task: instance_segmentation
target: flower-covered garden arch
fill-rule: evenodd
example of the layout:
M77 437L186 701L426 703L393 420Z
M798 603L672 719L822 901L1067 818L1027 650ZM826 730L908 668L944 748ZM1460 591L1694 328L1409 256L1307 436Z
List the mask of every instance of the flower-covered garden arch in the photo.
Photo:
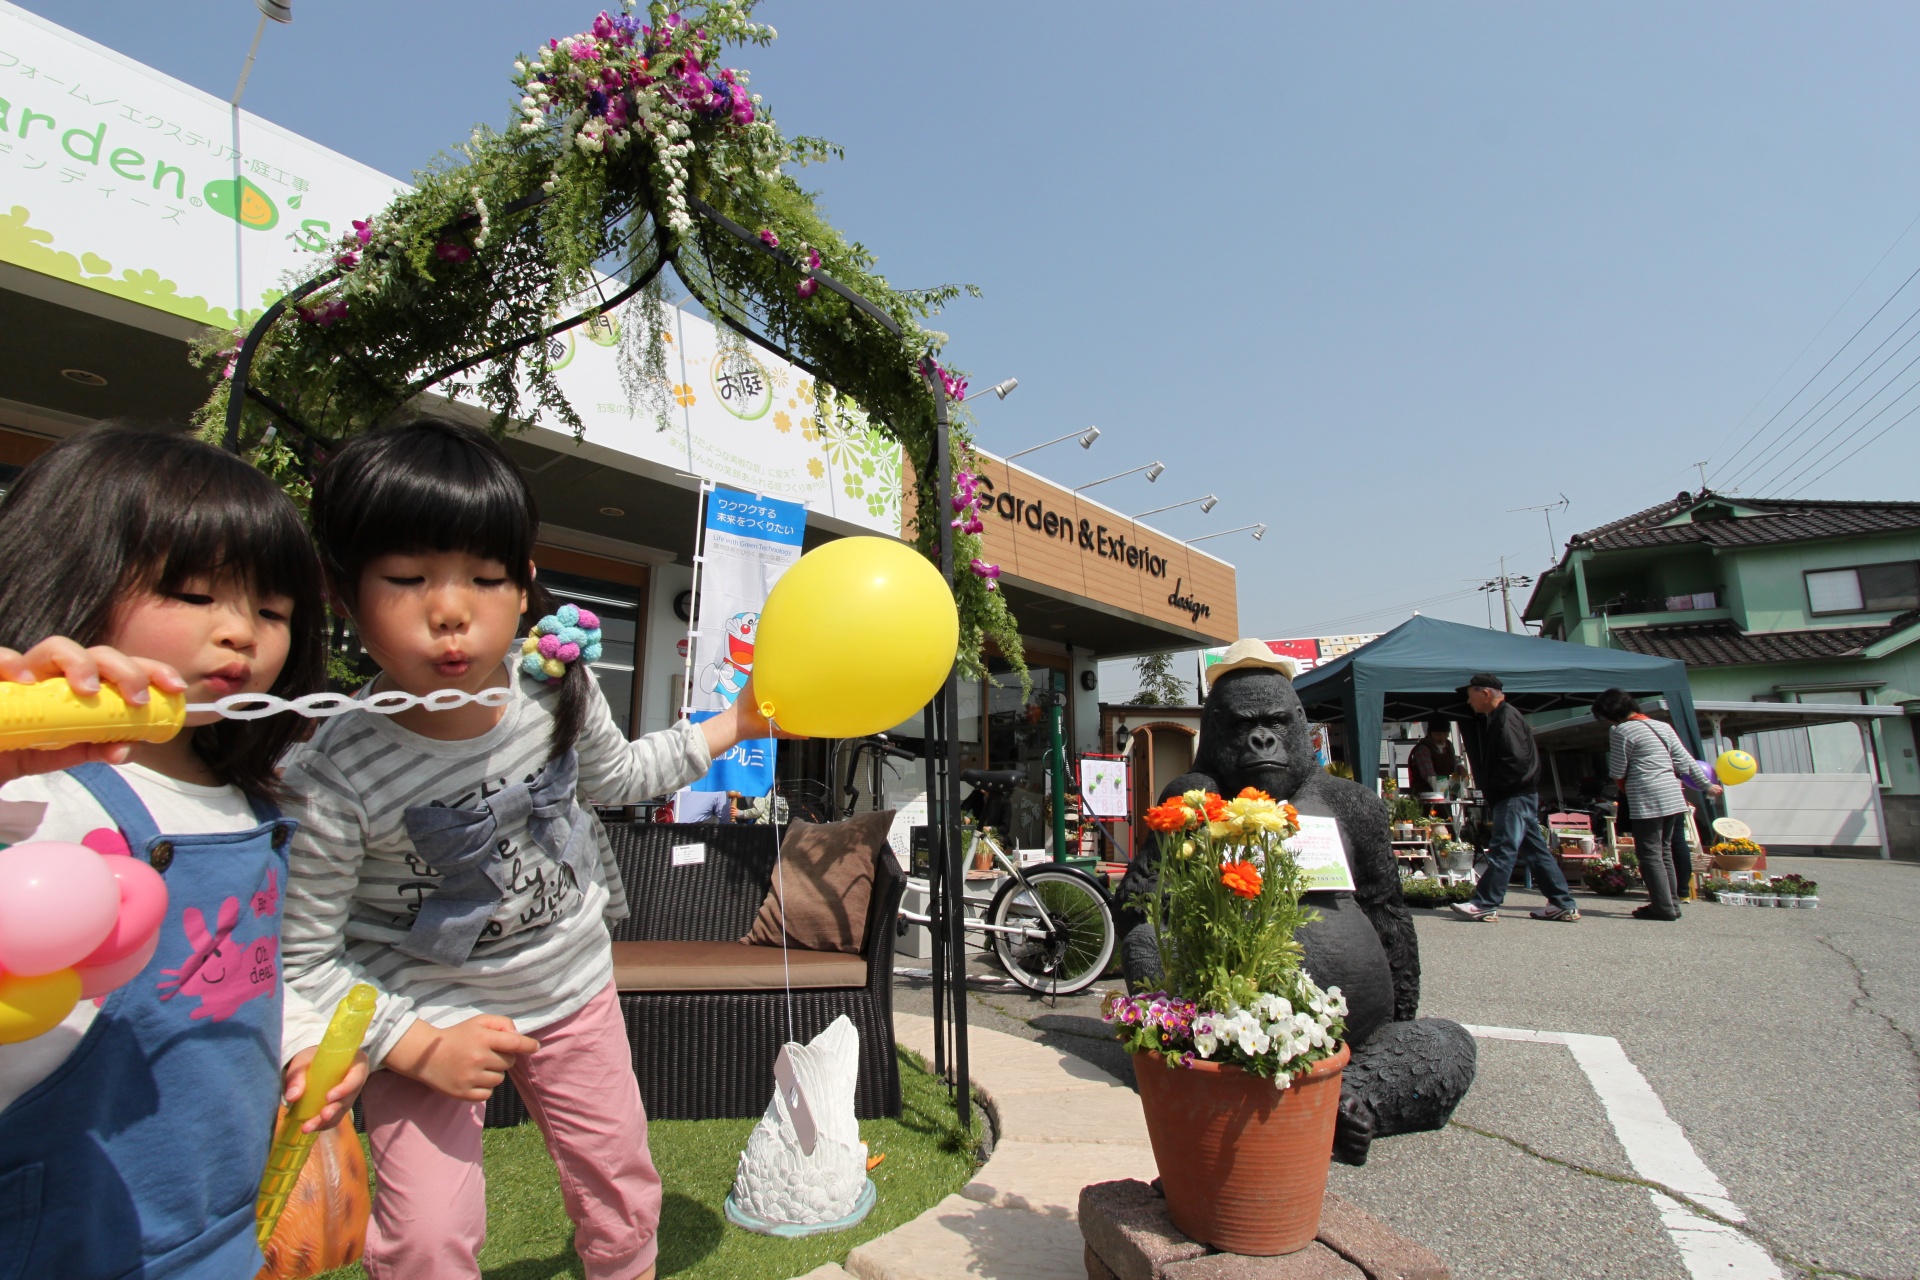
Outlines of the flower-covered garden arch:
M752 19L753 0L712 0L675 12L656 2L644 14L602 12L585 32L558 40L514 63L521 108L503 133L478 127L467 142L417 176L414 189L363 221L268 309L236 346L208 351L226 373L197 418L202 432L299 488L317 449L377 426L421 393L456 395L485 404L502 433L544 414L581 433L584 425L554 379L545 338L623 307L621 375L630 399L665 427L671 406L662 275L667 267L719 323L814 375L823 426L846 428L857 415L905 448L916 484L916 545L948 573L961 615L959 671L978 679L988 638L1025 673L1018 631L981 550L968 437L949 417L966 384L937 360L946 338L921 324L962 289L898 290L876 272L872 254L831 227L791 170L838 153L820 138L783 135L742 71L718 65L724 47L770 44L774 29Z

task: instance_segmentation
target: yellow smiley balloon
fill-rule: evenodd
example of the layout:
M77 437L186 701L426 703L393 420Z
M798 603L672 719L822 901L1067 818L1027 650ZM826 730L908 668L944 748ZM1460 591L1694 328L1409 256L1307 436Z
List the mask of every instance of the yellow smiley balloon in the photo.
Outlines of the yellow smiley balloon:
M1724 786L1733 786L1746 782L1755 776L1758 771L1757 761L1752 754L1733 748L1722 753L1716 761L1715 770L1719 780Z
M920 711L945 682L958 650L958 614L952 594L936 566L905 543L878 537L848 537L831 542L801 557L776 583L761 613L755 643L752 689L762 712L784 730L809 737L859 737L890 729Z
M48 974L27 976L0 972L0 1043L13 1043L37 1037L56 1027L73 1008L81 996L82 982L73 968L65 968Z

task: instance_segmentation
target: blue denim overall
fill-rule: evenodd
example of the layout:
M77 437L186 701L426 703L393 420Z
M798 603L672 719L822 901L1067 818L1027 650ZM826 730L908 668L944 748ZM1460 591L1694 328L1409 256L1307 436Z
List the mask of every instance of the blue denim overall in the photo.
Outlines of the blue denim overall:
M261 801L252 804L261 825L240 833L163 835L129 784L104 764L70 770L116 823L135 857L145 857L166 878L170 900L155 954L140 975L110 994L78 1047L52 1074L0 1113L0 1280L114 1280L121 1277L247 1280L262 1266L253 1210L272 1135L281 1076L281 990L278 949L289 840L295 824Z

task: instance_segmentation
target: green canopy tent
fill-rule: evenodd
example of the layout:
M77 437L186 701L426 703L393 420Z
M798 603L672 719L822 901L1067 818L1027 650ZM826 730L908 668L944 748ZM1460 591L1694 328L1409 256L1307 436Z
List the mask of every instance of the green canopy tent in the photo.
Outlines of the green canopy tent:
M1521 711L1529 713L1589 707L1600 692L1617 686L1638 697L1664 698L1677 731L1698 759L1704 755L1684 662L1497 631L1417 615L1372 642L1300 677L1294 684L1310 721L1344 724L1355 778L1368 782L1378 771L1384 722L1439 718L1462 721L1473 713L1460 689L1477 672L1491 672L1502 679L1506 696Z

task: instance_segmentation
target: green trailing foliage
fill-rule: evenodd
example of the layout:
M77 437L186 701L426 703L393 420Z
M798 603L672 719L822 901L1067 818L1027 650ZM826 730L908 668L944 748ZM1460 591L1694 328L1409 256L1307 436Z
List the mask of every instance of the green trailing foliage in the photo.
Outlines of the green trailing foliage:
M797 173L840 152L822 139L783 135L742 71L718 65L725 48L769 45L776 33L752 18L753 0L709 0L674 12L663 4L596 18L591 27L514 63L522 103L503 132L483 127L415 176L415 185L285 282L289 296L321 276L255 348L248 383L266 402L245 404L238 444L300 499L317 448L380 426L423 392L484 405L500 434L543 421L582 434L585 426L554 377L544 331L569 320L617 320L623 385L635 410L665 426L671 406L662 270L669 265L721 324L747 328L782 347L818 376L818 421L826 433L880 433L904 449L913 479L914 543L934 559L953 496L937 488L935 385L944 384L958 413L965 379L936 361L948 338L924 323L971 286L899 289L880 274L874 254L830 225ZM990 639L1027 681L1017 626L981 554L978 530L952 526L962 675L983 677L982 650ZM203 343L202 358L225 371L195 420L207 439L224 440L237 334ZM971 448L963 419L950 428L958 493L970 493ZM901 332L893 333L814 277L838 280L886 314ZM745 240L697 213L697 199L751 233Z

